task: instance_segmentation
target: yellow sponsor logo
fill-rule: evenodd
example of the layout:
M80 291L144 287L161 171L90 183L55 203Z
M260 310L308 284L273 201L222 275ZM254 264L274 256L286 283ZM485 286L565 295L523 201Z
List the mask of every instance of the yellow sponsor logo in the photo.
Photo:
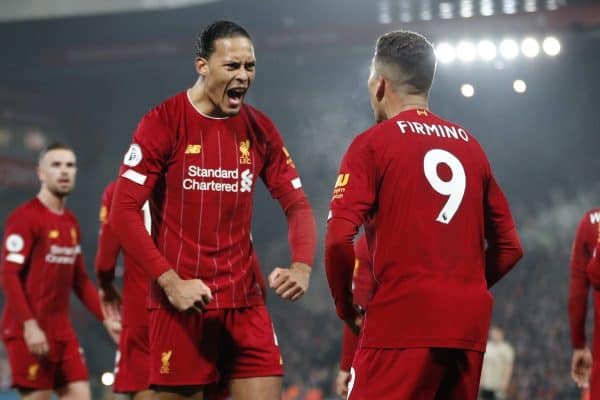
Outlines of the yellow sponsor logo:
M416 111L418 116L428 116L428 114L426 110L422 109L417 109Z
M72 244L75 245L78 243L78 237L77 230L75 228L71 228L70 231L71 236L72 240Z
M168 350L170 351L162 352L161 357L161 363L160 374L169 374L170 372L170 359L172 355L172 350Z
M335 185L333 193L333 199L339 199L343 198L346 187L348 184L350 178L350 174L348 173L345 173L338 175Z
M286 162L286 164L291 166L291 167L295 168L295 165L288 150L287 151L286 147L283 147L282 149L287 159Z
M249 139L244 140L246 141L241 141L240 144L239 149L241 154L240 159L240 163L243 164L251 164L250 153L250 147L251 147Z
M39 364L33 364L28 367L28 371L27 378L29 381L35 381L37 378L37 376L39 368Z
M188 144L185 151L185 154L199 154L201 151L201 145L197 144Z
M99 215L99 219L102 224L103 224L106 222L108 214L108 209L106 206L102 205L100 209Z
M51 239L57 239L59 236L60 235L58 230L50 230L48 236Z

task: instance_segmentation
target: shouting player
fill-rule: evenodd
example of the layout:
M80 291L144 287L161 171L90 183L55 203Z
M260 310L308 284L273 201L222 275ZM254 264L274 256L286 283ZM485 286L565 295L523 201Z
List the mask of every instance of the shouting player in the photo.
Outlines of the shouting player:
M41 153L38 168L38 175L41 182L41 188L37 196L12 212L6 221L1 271L2 284L6 301L1 322L2 336L8 353L14 385L23 399L50 400L54 390L61 399L90 400L90 391L87 369L79 343L69 317L70 294L72 289L91 313L100 321L104 320L96 289L86 272L80 246L81 241L79 225L75 217L65 206L67 197L74 187L76 172L76 158L72 148L55 142ZM118 334L118 326L107 320L105 324L114 337Z
M284 299L297 300L307 291L316 242L316 229L313 215L294 164L277 129L265 114L243 102L255 76L256 62L252 40L246 30L233 22L218 21L205 28L197 39L195 67L199 77L191 88L169 99L145 115L136 130L129 150L125 156L115 192L109 221L125 250L147 273L152 280L150 307L150 382L157 390L159 399L203 398L205 385L224 379L229 380L232 397L236 400L251 399L279 400L281 396L282 361L270 316L265 308L256 267L257 260L250 235L254 187L259 176L284 210L288 223L292 262L290 268L275 268L269 277L269 285ZM146 234L139 210L146 201L150 202L152 238Z
M511 269L521 256L522 251L508 204L493 176L487 157L477 141L462 127L439 117L428 109L428 96L436 66L436 59L432 45L422 36L413 32L395 31L378 38L368 83L368 90L377 124L357 137L352 143L343 158L334 190L326 240L326 270L338 315L352 325L355 315L350 292L354 259L353 238L363 223L373 263L374 289L362 323L360 343L354 358L348 399L352 400L373 399L477 399L481 368L492 311L492 297L487 289Z

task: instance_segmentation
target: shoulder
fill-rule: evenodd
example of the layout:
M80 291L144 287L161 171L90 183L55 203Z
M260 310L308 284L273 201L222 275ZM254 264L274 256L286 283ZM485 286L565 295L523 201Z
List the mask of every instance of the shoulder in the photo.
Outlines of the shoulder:
M35 217L40 213L41 209L36 199L32 199L24 203L23 203L9 213L7 217L7 221L18 219L23 220L35 220Z
M254 126L255 128L259 128L267 137L272 136L279 136L279 133L274 123L268 115L264 112L248 104L244 104L240 113L242 118L244 118L249 124Z
M178 118L183 112L184 107L187 100L186 96L186 92L181 92L171 97L148 111L142 118L138 127L149 127L172 128L177 122Z

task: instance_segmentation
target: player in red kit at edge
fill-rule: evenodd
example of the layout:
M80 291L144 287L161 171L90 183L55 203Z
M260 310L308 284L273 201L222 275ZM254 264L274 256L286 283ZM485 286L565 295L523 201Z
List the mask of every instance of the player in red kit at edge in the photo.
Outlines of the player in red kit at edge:
M76 218L65 206L67 196L75 186L76 158L71 148L62 144L55 143L41 153L37 172L42 185L38 195L12 212L7 219L2 255L1 278L6 301L1 321L2 337L8 353L14 385L23 399L50 400L54 390L61 399L91 399L87 367L69 316L69 305L71 288L90 312L100 321L104 320L96 289L86 272L80 246L80 230ZM119 328L108 319L104 325L115 335Z
M150 382L156 390L158 399L204 398L204 386L224 379L229 381L234 400L249 399L280 400L281 394L282 360L271 320L265 307L256 266L257 261L250 235L254 187L259 176L282 208L287 218L292 262L290 268L276 268L269 276L269 285L284 299L297 300L307 291L316 244L316 228L311 208L292 160L277 129L265 114L244 103L244 98L255 76L256 61L250 36L240 25L226 21L218 21L206 27L197 39L195 68L200 76L193 87L169 99L145 115L138 126L129 150L125 156L115 191L109 221L126 253L145 269L153 283L150 289ZM139 210L148 199L152 220L152 237L146 235Z
M352 293L353 304L361 310L365 309L371 296L374 282L371 274L372 268L372 264L366 241L366 237L362 235L356 241L354 245L355 261L353 276ZM340 369L336 378L336 394L344 398L347 397L348 384L350 379L350 371L353 359L358 343L358 334L352 330L350 326L346 324L344 326L342 340L342 349L340 363ZM362 325L362 315L357 315L358 320L356 325Z
M355 315L350 292L354 255L352 241L359 227L363 224L373 262L374 291L365 311L358 348L354 357L348 391L350 400L375 399L477 399L481 368L492 311L492 297L488 289L511 269L523 254L507 202L493 176L486 156L477 141L464 128L438 117L428 109L428 95L435 71L436 59L432 46L422 35L397 30L378 38L368 83L369 93L377 124L357 137L352 143L343 158L334 190L326 240L326 269L338 316L353 325Z
M122 329L118 345L118 353L115 369L115 381L113 387L114 392L130 394L133 399L138 400L152 399L153 391L149 389L150 349L149 351L148 324L149 314L146 307L148 288L148 278L145 271L133 261L129 255L124 254L124 270L122 294L122 308L121 313ZM100 213L100 221L101 225L95 262L95 268L100 288L100 299L110 309L117 307L121 304L121 295L114 285L116 263L121 249L117 238L107 223L107 219L110 214L115 182L111 182L103 191ZM146 205L140 212L145 216L145 222L149 222L149 211Z
M568 309L571 332L571 341L573 349L571 368L571 375L576 384L583 389L589 386L591 399L600 398L600 372L599 368L600 362L599 358L600 354L598 336L600 332L600 292L593 290L594 308L594 334L591 352L587 344L585 330L589 293L591 283L596 289L600 289L600 271L597 257L593 257L598 237L598 230L600 226L600 209L596 208L586 212L580 221L572 248L570 271L570 278L568 302Z

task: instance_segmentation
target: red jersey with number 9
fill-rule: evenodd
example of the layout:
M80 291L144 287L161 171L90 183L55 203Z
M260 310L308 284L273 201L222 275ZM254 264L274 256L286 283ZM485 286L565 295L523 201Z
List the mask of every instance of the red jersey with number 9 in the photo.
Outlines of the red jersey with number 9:
M421 347L446 347L484 351L492 310L493 299L487 288L485 272L485 247L486 229L503 233L515 227L506 200L492 174L488 160L481 146L464 128L440 118L428 110L414 109L403 112L391 119L376 125L354 140L343 159L333 195L330 218L342 218L364 226L373 261L373 275L376 281L373 296L368 304L360 347L394 348Z

